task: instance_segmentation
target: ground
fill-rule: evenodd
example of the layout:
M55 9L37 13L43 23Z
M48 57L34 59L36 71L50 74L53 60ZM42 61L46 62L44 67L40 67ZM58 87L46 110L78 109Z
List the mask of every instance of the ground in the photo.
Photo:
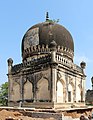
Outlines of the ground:
M89 113L91 115L93 111L93 106L92 108L84 109L77 109L79 110L72 109L72 110L70 109L66 111L62 111L58 110L57 111L42 109L44 110L39 109L41 110L36 109L34 110L26 110L22 108L23 109L18 109L4 108L1 107L0 110L0 120L55 120L59 120L58 116L56 119L54 118L53 118L55 114L61 115L60 114L65 117L66 117L67 115L69 120L69 117L75 119L73 118L78 118L78 120L82 113L83 115L84 113L84 116L88 117ZM36 114L35 118L33 117L34 118L30 117L35 113ZM51 117L47 116L50 114L54 115ZM43 117L39 118L42 113L43 113ZM44 115L45 113L45 117ZM38 114L39 113L41 114Z
M26 116L25 117L22 113L15 111L14 113L13 111L1 110L0 113L0 120L56 120L52 118L48 119L38 118L33 118Z

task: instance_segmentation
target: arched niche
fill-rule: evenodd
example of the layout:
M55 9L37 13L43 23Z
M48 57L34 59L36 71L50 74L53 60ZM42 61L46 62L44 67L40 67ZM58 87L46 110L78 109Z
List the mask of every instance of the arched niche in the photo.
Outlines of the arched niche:
M48 80L44 78L40 79L37 83L37 100L50 100L50 92L48 88Z
M76 94L77 92L76 97L76 101L79 102L81 101L81 86L79 85L77 85L76 90Z
M64 87L65 84L63 80L58 80L57 85L57 103L63 103L64 102L65 90L65 85Z
M27 81L24 85L24 100L27 99L33 99L32 84L32 83L27 80Z
M16 101L20 100L20 86L16 81L13 85L13 100Z
M68 86L68 102L73 102L73 86L74 85L70 84Z

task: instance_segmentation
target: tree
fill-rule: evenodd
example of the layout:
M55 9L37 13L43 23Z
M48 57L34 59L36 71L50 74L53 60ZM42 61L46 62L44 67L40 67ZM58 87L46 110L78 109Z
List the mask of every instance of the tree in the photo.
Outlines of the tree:
M0 86L0 104L6 106L7 106L8 102L8 82L6 82Z

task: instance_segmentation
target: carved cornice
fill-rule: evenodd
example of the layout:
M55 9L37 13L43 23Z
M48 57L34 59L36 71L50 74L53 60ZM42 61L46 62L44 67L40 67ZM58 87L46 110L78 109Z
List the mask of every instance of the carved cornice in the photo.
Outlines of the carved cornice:
M34 72L40 70L42 70L42 68L48 68L46 67L50 66L51 59L50 55L46 56L45 56L37 59L33 61L26 62L19 64L13 66L12 69L12 74L19 73L21 71L25 71L28 72L26 71L30 72L29 71L33 73Z
M34 55L37 55L39 53L49 53L50 51L50 47L49 49L48 45L44 45L40 46L41 45L35 45L37 46L32 46L24 50L22 55L23 59L24 61L24 59Z
M58 54L62 54L63 52L63 55L68 57L69 58L73 60L74 53L71 49L61 46L57 46L57 50Z
M41 45L35 45L37 46L32 46L24 50L22 56L23 60L25 60L25 59L34 55L38 55L39 52L41 54L48 53L50 52L50 49L48 45L44 45L40 46ZM74 53L71 49L61 46L57 46L56 49L59 54L63 54L65 56L69 56L67 57L73 60Z

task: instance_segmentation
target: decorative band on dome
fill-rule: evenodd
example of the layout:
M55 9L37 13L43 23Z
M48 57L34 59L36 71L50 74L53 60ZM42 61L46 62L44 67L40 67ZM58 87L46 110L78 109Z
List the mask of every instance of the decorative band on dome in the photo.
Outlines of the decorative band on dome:
M39 46L41 45L35 45L37 46L32 46L24 50L23 55L22 53L23 60L34 55L38 55L40 53L41 54L45 54L43 53L48 54L49 54L50 50L50 47L47 45L43 45ZM69 57L67 58L73 59L74 53L72 50L63 46L57 46L56 48L58 53L60 54L64 54L62 55Z

